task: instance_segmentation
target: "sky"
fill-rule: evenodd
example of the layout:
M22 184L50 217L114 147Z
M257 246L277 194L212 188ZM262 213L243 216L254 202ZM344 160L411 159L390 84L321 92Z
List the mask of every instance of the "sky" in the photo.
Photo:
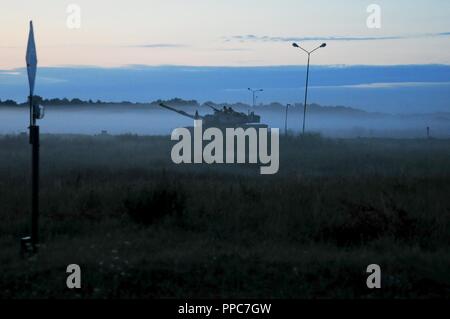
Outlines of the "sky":
M446 0L250 0L41 0L15 0L2 2L2 18L0 22L0 99L11 98L22 102L27 96L25 54L30 18L34 24L38 61L36 94L49 98L60 97L141 102L178 97L202 101L251 102L248 87L265 89L258 98L260 102L269 103L275 101L285 103L302 102L304 93L306 53L291 46L294 41L309 51L326 41L327 46L313 53L309 101L329 105L344 105L371 111L400 112L450 112L450 1ZM374 4L380 9L378 28L369 28L367 21L375 12L370 10Z
M329 46L314 53L313 63L317 65L342 65L450 64L450 1L446 0L314 0L151 0L57 0L16 0L2 2L2 18L0 22L0 69L7 70L23 67L29 19L34 21L40 66L90 66L113 67L131 65L247 66L294 65L304 64L306 57L302 52L291 47L292 40L298 41L308 50L325 41ZM370 14L366 10L372 3L380 6L380 28L368 28L366 21ZM77 12L70 8L71 3L77 5L80 10L79 28L71 28Z

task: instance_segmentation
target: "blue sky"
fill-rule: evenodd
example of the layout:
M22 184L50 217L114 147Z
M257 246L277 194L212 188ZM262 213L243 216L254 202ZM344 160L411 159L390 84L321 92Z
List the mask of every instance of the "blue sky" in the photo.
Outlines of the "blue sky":
M16 0L3 3L0 27L1 50L0 69L10 69L22 66L29 18L34 19L40 66L76 65L121 66L133 64L163 65L230 66L284 65L304 64L305 57L289 46L293 39L303 40L305 47L311 48L323 41L328 41L328 47L315 55L313 63L322 65L343 64L420 64L431 63L450 64L450 0L339 0L173 0L58 0ZM366 24L368 5L377 3L381 9L381 29L369 29ZM66 22L70 14L66 12L68 5L75 3L80 7L80 29L69 29Z

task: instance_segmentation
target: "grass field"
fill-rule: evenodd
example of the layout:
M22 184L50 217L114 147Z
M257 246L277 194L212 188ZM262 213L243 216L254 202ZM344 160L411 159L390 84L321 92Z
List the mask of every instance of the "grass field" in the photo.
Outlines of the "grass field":
M43 136L41 144L41 245L39 254L31 258L21 258L19 254L19 238L28 234L30 215L30 149L26 136L0 136L0 298L211 298L215 297L284 298L449 298L450 287L450 140L404 140L370 139L334 140L312 135L303 138L283 137L280 142L280 173L273 176L259 176L259 166L244 165L234 166L173 165L170 159L171 142L168 137L141 137L127 135L112 137L66 136ZM82 288L74 291L66 288L66 266L75 263L82 268ZM374 263L382 267L382 290L369 290L366 286L367 266Z

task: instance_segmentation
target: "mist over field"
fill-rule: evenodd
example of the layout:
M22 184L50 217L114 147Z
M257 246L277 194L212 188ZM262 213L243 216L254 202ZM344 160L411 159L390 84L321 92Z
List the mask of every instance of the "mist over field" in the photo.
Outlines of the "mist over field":
M151 104L123 105L113 105L51 106L47 107L45 118L40 121L41 132L55 134L86 134L91 135L100 134L103 130L112 135L125 134L150 135L170 135L173 129L180 127L193 126L193 120ZM379 137L418 138L427 136L426 128L430 126L430 132L432 137L446 138L450 137L450 113L418 114L396 114L370 113L346 108L324 107L315 105L308 107L307 120L308 131L318 133L330 137ZM28 122L28 107L0 107L0 134L18 134L22 132L27 132ZM280 104L269 106L256 107L254 111L261 116L261 122L267 124L272 128L280 128L280 133L284 134L285 126L285 106ZM303 106L288 109L288 130L292 133L298 133L303 117ZM177 108L194 115L197 109L201 115L213 113L207 106L177 106ZM236 106L235 110L246 113L252 110L252 106Z
M253 99L247 87L263 88L264 92L256 94L256 111L262 118L262 122L284 131L284 105L303 102L305 71L305 66L235 67L151 66L135 65L113 68L87 67L43 67L38 70L36 93L46 98L60 98L111 101L119 104L109 105L60 105L47 107L47 115L40 123L42 133L68 133L97 134L104 130L111 134L169 135L174 128L192 125L192 120L153 105L145 104L129 104L119 105L121 101L145 103L159 99L170 99L176 96L184 100L211 101L242 105L237 109L247 114ZM354 109L347 112L339 108L309 108L307 116L307 130L333 137L390 137L413 138L426 136L426 128L430 126L432 137L450 137L450 65L398 65L394 66L311 66L309 101L324 106L344 106ZM22 102L26 100L26 71L22 69L0 70L0 98ZM26 107L20 109L0 106L0 134L15 134L26 131L28 118ZM302 108L290 109L288 129L294 132L298 131L303 117ZM193 114L197 110L202 114L212 113L208 107L177 106Z

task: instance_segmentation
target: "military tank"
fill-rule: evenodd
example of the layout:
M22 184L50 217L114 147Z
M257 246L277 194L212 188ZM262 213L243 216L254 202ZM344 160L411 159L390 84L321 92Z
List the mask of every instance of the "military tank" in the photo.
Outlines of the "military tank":
M200 116L197 110L194 115L188 113L184 111L176 109L167 105L163 103L158 104L164 108L190 118L194 120L203 120L202 124L204 128L214 127L222 129L229 128L244 128L244 129L252 127L255 128L268 128L267 124L261 124L261 117L257 115L252 111L247 114L240 112L235 111L232 107L223 106L223 108L219 109L212 105L206 104L210 108L215 112L213 114L201 115Z

